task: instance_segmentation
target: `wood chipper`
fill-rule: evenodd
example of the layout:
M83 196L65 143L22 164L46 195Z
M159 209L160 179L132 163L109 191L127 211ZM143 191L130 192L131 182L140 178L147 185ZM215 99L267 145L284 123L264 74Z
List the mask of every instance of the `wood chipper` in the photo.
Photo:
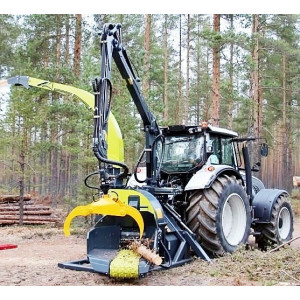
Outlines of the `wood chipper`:
M241 244L246 243L251 232L261 249L270 244L281 244L291 239L293 230L293 212L286 191L278 189L266 189L261 181L252 175L248 144L254 138L240 138L236 132L211 126L204 122L199 125L192 126L178 125L159 127L154 116L149 109L140 89L140 80L135 74L129 58L122 42L121 24L105 24L101 37L101 76L92 83L95 97L94 108L94 122L93 151L99 162L99 170L91 175L99 176L101 183L99 187L99 198L90 204L74 208L65 221L65 234L69 235L71 222L74 217L98 214L99 219L87 235L87 257L82 260L59 264L59 267L103 273L115 278L127 278L143 276L149 271L178 266L191 260L194 254L209 262L213 257L232 252ZM124 162L111 160L106 156L110 146L106 141L112 94L111 72L113 59L126 85L141 118L145 135L145 146L131 176L135 179L130 181L129 169ZM145 174L142 179L138 174L142 161L145 162ZM266 143L261 143L261 155L267 155ZM136 249L146 247L144 255ZM150 259L157 256L162 259L155 262Z
M250 162L249 145L255 138L242 138L234 131L209 125L205 122L193 126L179 125L160 127L149 109L140 89L140 80L135 74L130 60L122 43L122 26L118 24L105 24L101 36L101 75L93 81L93 101L88 103L94 110L93 152L99 163L97 171L87 176L85 182L87 186L97 190L98 198L87 205L75 207L66 218L64 226L65 235L69 236L72 219L79 216L97 215L97 222L87 234L87 254L85 258L74 261L60 263L58 267L102 273L114 278L136 278L146 275L149 271L176 267L192 260L195 255L209 262L211 258L235 251L239 245L247 243L250 234L254 236L259 247L263 249L269 245L280 244L291 240L293 231L293 213L287 191L279 189L266 189L263 183L252 175L253 169ZM122 155L114 155L114 151L123 154L123 142L113 145L114 139L110 134L111 101L113 92L111 80L112 64L113 59L119 71L141 118L145 137L145 146L131 175ZM101 182L99 186L90 186L89 179L93 176L97 176ZM267 146L264 141L261 145L261 156L267 155ZM142 168L145 176L137 172Z

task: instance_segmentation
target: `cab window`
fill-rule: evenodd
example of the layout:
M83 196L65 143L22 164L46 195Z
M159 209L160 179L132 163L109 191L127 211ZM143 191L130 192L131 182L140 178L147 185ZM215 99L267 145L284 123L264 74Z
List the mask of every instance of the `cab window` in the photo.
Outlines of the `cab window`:
M232 144L232 139L223 137L215 136L211 135L211 137L210 137L212 141L213 151L212 155L216 156L218 160L218 164L222 164L226 165L235 166L234 159L234 154Z

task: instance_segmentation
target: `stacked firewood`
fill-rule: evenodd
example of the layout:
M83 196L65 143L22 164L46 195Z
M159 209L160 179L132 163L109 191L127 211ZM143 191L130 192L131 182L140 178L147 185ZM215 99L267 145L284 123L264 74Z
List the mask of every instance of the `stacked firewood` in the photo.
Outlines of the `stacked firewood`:
M60 219L54 213L50 206L40 205L42 204L36 204L32 199L31 195L24 195L23 204L23 224L37 225L52 224L59 223ZM6 225L15 224L19 224L20 216L20 197L16 195L0 195L0 224Z

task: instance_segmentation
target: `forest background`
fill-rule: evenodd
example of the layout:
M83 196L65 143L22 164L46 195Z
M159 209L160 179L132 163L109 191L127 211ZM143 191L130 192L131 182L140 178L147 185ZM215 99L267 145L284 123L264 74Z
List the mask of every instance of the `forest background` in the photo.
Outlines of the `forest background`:
M269 156L263 159L261 171L254 175L260 177L267 187L283 188L291 191L293 187L293 176L300 176L300 119L299 110L300 100L299 77L300 49L299 41L300 15L296 14L78 14L33 14L23 15L1 14L0 19L0 80L17 75L25 75L70 85L92 92L92 80L100 75L100 40L98 34L106 22L123 23L123 42L141 80L142 93L160 125L183 124L199 124L203 121L237 131L242 136L266 137L269 147ZM0 193L11 193L18 192L22 184L26 192L51 197L54 205L90 202L92 192L86 189L83 183L85 176L97 169L97 161L91 149L93 127L92 112L74 96L54 93L34 88L27 90L20 87L13 87L8 91L0 88ZM113 99L112 110L120 126L125 141L125 160L129 166L133 167L144 145L144 139L140 119L128 92L115 66L113 66Z

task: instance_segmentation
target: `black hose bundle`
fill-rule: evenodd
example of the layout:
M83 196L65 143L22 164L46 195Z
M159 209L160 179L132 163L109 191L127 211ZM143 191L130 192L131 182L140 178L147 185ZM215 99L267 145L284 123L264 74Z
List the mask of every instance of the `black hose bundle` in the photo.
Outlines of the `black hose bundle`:
M93 88L95 96L94 122L93 145L93 150L94 154L100 163L119 166L124 169L123 173L118 174L117 178L126 178L128 174L129 170L127 165L121 162L108 159L107 156L107 146L106 139L108 124L108 119L111 107L112 86L111 81L107 78L98 78L93 83Z

